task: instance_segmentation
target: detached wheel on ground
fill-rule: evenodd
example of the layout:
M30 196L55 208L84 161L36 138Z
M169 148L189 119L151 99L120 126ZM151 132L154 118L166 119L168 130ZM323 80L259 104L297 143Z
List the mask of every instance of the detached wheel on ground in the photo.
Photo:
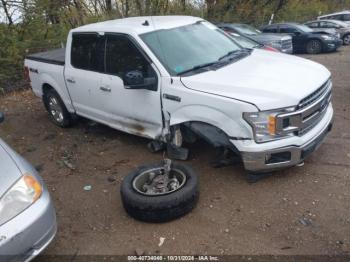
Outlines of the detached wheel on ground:
M322 52L322 45L321 41L314 39L308 42L306 46L306 50L308 54L318 54Z
M59 95L54 89L50 89L50 90L45 91L43 98L44 104L49 114L51 121L58 126L63 128L71 126L72 122L72 118L71 116Z
M346 45L350 45L350 34L346 34L345 36L344 34L343 40L343 44Z
M195 206L198 200L198 183L197 176L191 168L183 164L173 163L169 160L165 160L164 163L160 163L143 166L135 170L125 177L121 186L121 197L123 205L128 214L136 219L143 221L156 223L165 222L178 218L190 212Z

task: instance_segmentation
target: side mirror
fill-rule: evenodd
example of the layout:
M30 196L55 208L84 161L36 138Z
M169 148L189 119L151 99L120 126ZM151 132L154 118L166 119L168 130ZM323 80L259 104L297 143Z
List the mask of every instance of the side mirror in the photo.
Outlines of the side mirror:
M1 123L5 120L5 116L1 111L0 113L0 123Z
M145 78L142 72L138 70L133 70L125 73L123 80L125 84L125 88L128 89L140 89L153 90L153 91L157 90L157 79L158 78L154 77Z
M293 33L294 34L292 35L299 36L302 34L298 31L297 31Z

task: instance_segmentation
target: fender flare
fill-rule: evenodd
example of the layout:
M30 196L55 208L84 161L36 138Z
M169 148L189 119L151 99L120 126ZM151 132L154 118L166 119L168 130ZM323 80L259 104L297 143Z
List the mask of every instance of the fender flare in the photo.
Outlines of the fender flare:
M41 93L41 97L43 97L44 93L45 86L47 86L47 85L54 89L59 95L61 98L67 109L70 113L75 113L75 110L71 103L70 96L67 101L67 96L62 90L62 89L55 79L50 76L49 74L43 73L40 75L41 79L41 87L40 91Z

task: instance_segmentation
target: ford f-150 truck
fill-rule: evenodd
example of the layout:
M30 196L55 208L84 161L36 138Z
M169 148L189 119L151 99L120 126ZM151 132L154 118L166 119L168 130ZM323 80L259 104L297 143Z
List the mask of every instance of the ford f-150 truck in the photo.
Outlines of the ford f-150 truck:
M161 17L138 17L114 20L83 26L69 31L66 48L27 56L25 62L25 69L34 93L41 98L53 122L62 127L68 126L76 114L125 132L152 139L155 150L160 145L166 145L170 154L184 160L189 152L183 145L184 141L192 142L198 136L225 152L232 152L240 157L248 173L263 173L299 164L319 146L332 127L333 111L331 100L332 85L330 72L322 65L302 58L261 50L244 49L233 41L227 34L212 24L200 18L181 16L165 16Z

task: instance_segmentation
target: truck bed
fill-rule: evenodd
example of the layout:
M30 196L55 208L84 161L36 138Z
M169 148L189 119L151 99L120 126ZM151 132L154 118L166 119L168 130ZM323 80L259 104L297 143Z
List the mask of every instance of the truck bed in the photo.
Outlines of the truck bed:
M38 53L29 55L26 56L26 59L33 60L41 62L59 65L64 65L65 63L65 48L59 48L61 49L56 49L48 51Z

